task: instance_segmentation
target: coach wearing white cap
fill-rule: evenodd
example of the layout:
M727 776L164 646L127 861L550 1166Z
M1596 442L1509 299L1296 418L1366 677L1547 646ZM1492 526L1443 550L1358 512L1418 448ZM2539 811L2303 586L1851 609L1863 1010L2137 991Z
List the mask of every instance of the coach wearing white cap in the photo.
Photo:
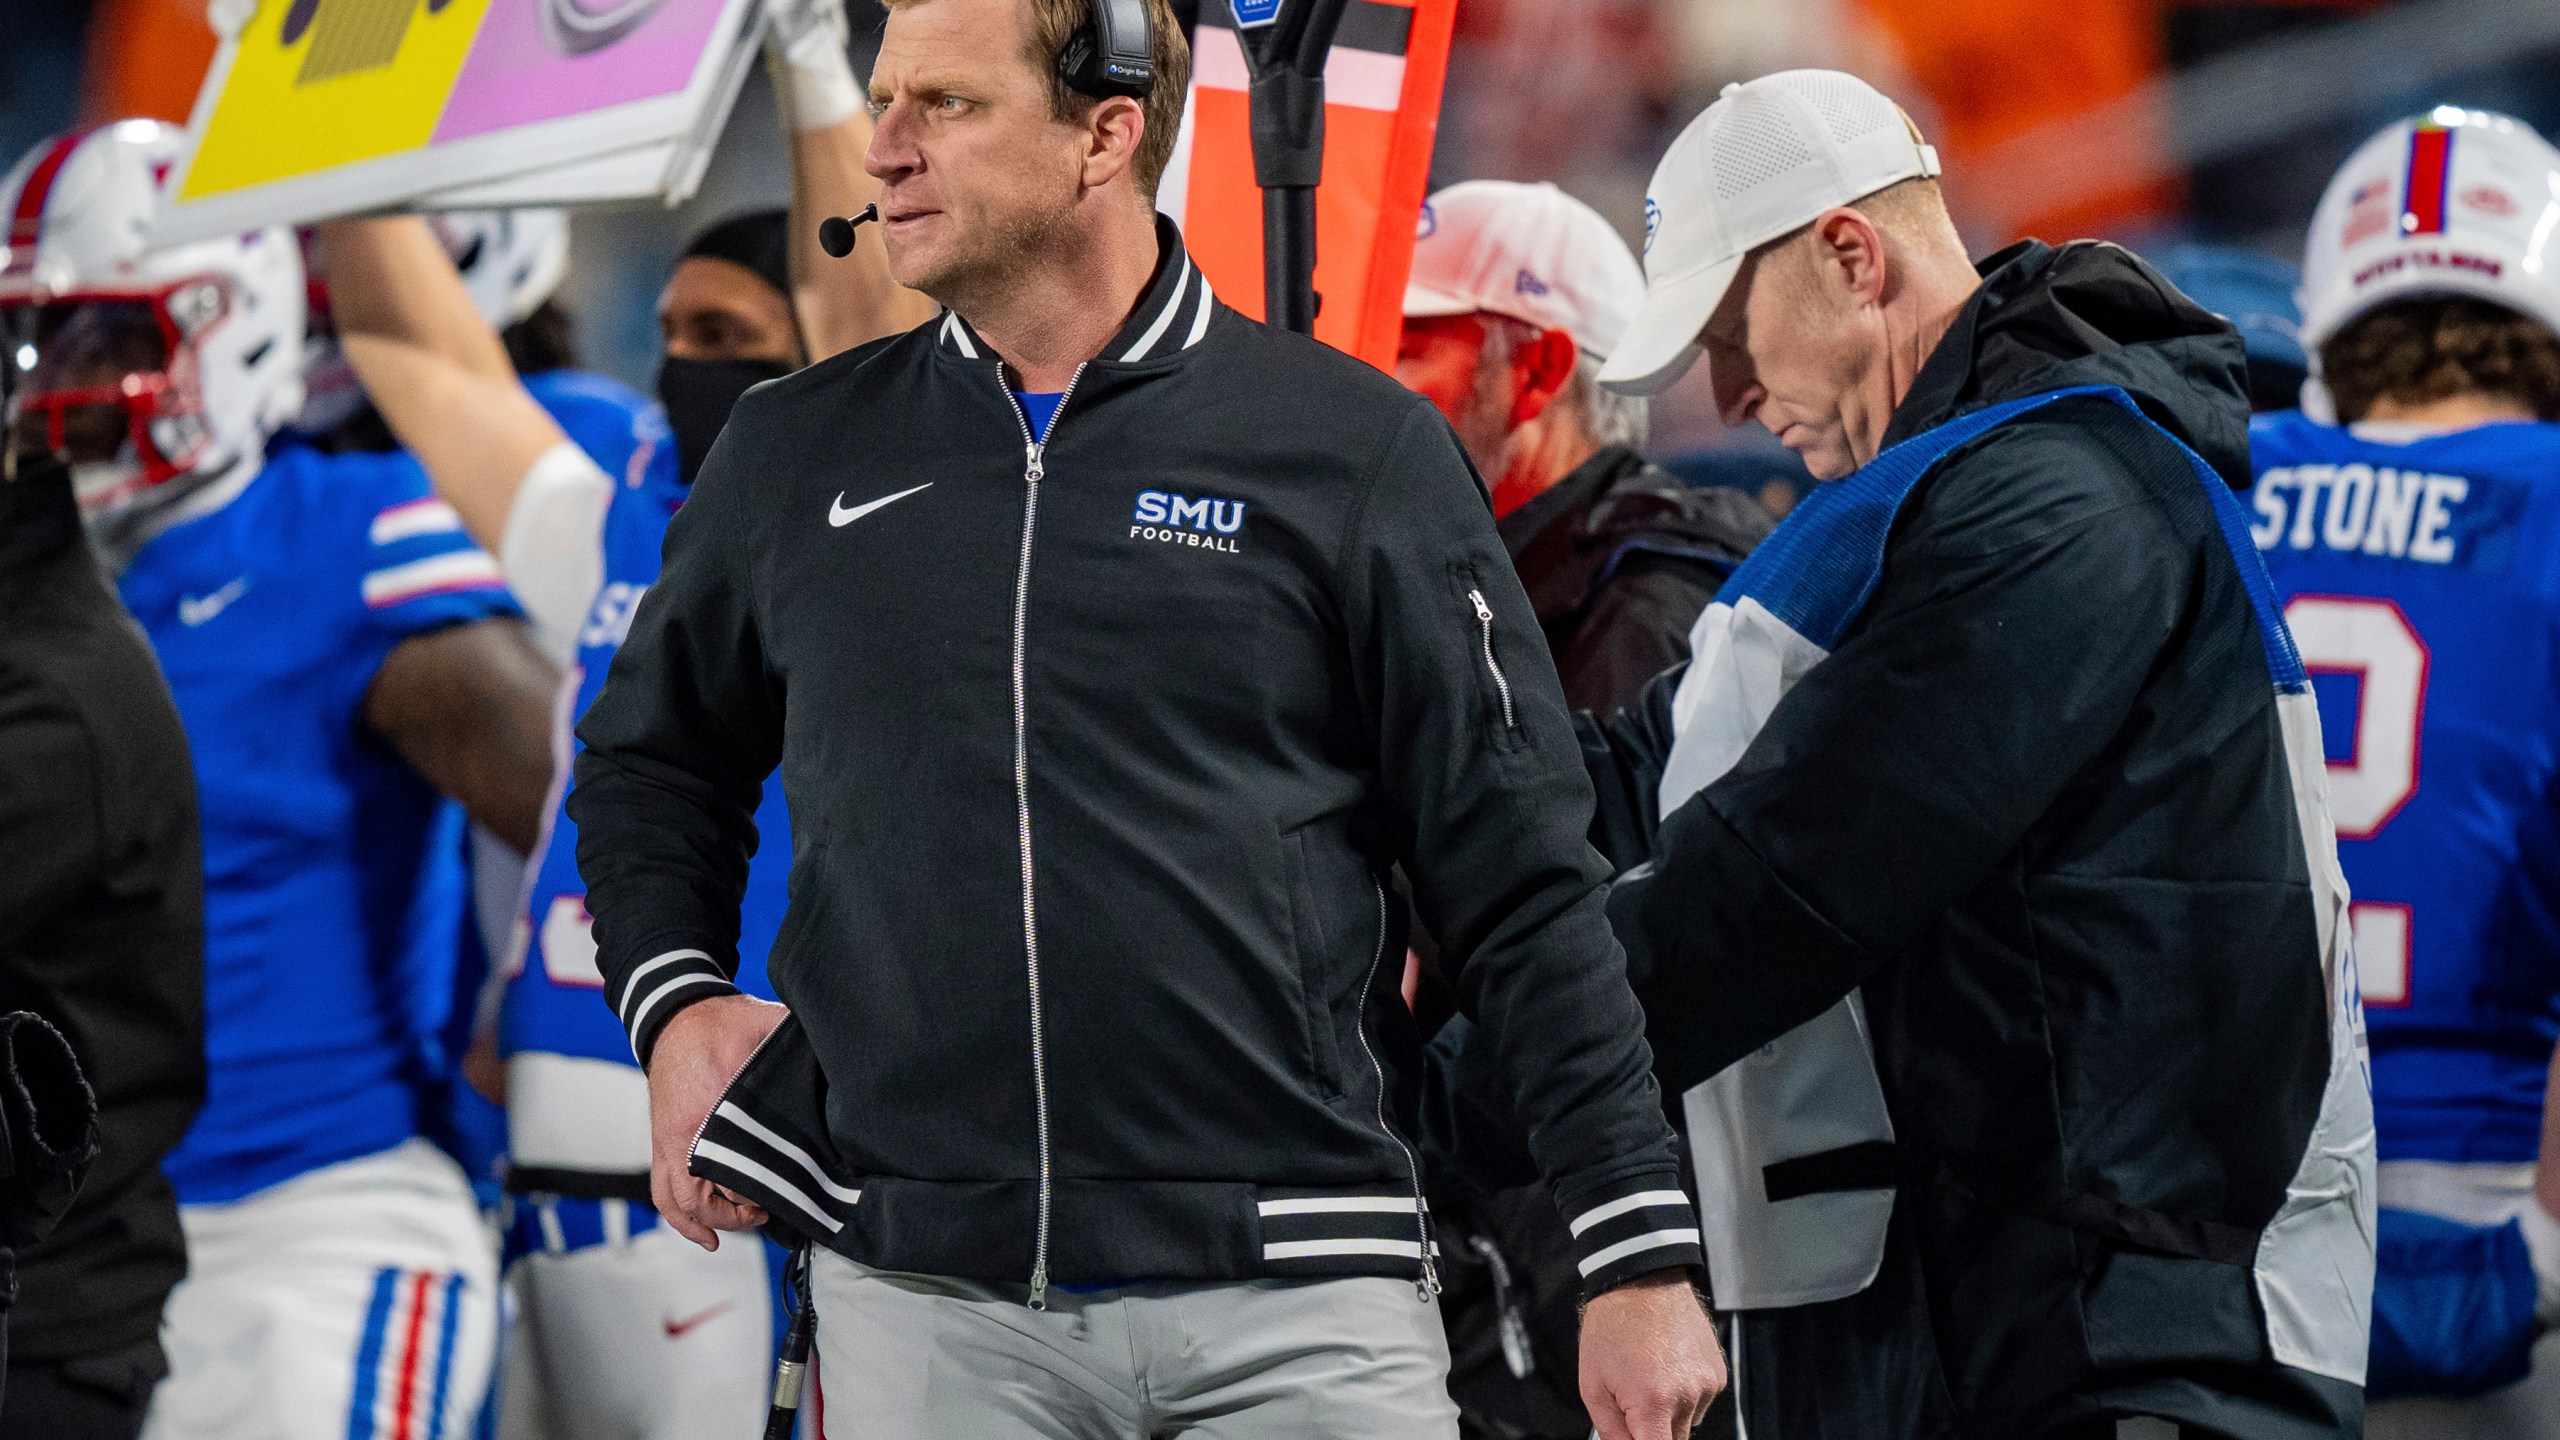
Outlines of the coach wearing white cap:
M1726 421L1763 423L1824 481L1727 584L1700 620L1674 702L1653 871L1612 894L1663 1078L1684 1095L1717 1305L1741 1314L1734 1372L1752 1436L2293 1437L2359 1434L2373 1230L2371 1123L2345 914L2310 690L2228 488L2249 480L2242 345L2234 332L2113 245L2022 242L1971 265L1938 195L1936 156L1892 102L1847 74L1794 70L1730 88L1675 141L1650 187L1647 297L1601 378L1643 392L1704 361Z
M1597 377L1644 296L1644 277L1634 256L1600 214L1552 185L1475 179L1445 188L1424 205L1404 309L1397 377L1441 409L1489 486L1498 530L1536 610L1571 705L1604 714L1633 700L1650 677L1686 657L1686 631L1724 578L1770 526L1764 510L1737 490L1694 490L1644 460L1648 402L1601 388Z

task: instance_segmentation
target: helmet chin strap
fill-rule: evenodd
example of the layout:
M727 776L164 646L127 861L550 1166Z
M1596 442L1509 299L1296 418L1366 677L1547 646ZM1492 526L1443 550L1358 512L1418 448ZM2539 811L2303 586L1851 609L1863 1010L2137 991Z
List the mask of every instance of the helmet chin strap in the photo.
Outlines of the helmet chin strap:
M144 490L133 502L86 521L86 533L95 552L109 573L120 575L143 545L178 524L215 512L237 497L262 468L263 455L254 450L235 457L229 464L190 472Z

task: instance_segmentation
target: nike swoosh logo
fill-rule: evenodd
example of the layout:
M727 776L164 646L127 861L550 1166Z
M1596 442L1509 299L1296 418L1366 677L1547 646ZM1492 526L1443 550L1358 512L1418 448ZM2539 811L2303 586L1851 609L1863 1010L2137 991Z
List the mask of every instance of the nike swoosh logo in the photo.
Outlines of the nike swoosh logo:
M677 1339L733 1308L733 1303L725 1301L684 1320L662 1319L662 1327L667 1338Z
M242 576L201 597L179 597L178 617L182 625L193 628L207 623L224 611L246 591L249 577Z
M889 495L849 508L844 505L842 491L831 505L828 517L831 526L840 528L887 505L931 487L929 483Z

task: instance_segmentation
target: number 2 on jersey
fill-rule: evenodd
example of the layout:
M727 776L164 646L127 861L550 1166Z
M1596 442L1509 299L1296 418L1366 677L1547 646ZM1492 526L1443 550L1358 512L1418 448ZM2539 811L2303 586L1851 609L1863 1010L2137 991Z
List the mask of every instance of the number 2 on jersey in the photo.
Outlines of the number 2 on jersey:
M2285 616L2307 670L2356 676L2358 687L2353 734L2346 759L2329 761L2327 775L2331 813L2339 840L2375 838L2416 793L2429 652L2399 607L2387 599L2303 594L2287 605ZM2367 1006L2390 1007L2408 1004L2411 909L2406 904L2357 902L2351 912L2360 977Z

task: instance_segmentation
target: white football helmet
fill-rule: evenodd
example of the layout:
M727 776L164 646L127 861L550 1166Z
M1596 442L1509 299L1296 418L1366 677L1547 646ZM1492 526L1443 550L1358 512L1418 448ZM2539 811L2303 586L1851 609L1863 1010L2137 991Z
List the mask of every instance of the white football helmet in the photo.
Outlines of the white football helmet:
M526 318L555 292L565 276L568 262L569 236L566 212L557 206L447 212L429 217L429 222L453 260L477 308L495 329L503 330Z
M2310 224L2303 269L2301 338L2315 378L2306 388L2307 409L2325 409L2325 392L2316 395L2319 347L2357 317L2385 301L2433 295L2472 295L2560 328L2560 166L2560 153L2525 124L2504 115L2444 106L2389 126L2357 148L2328 185Z
M5 260L0 262L0 389L13 443L51 449L69 461L85 518L95 522L129 508L156 487L184 477L207 479L262 461L265 440L299 409L305 306L303 266L292 235L279 227L159 249L149 243L161 185L184 142L179 128L138 118L40 143L0 183L0 213L10 217Z
M568 213L557 206L446 212L427 216L430 227L453 260L477 311L500 332L526 318L555 292L566 275L569 250ZM312 434L326 433L357 412L364 402L363 390L336 341L330 318L326 278L315 269L309 292L312 331L305 358L306 403L293 428Z

